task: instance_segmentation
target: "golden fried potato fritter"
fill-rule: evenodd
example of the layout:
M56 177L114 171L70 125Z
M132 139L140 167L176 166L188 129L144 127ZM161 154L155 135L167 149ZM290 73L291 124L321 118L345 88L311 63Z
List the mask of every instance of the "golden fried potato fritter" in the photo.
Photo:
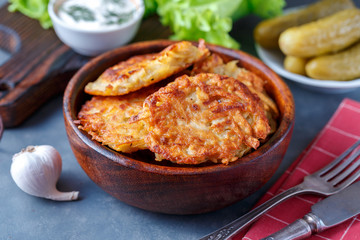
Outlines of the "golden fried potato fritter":
M149 149L157 154L157 160L166 159L179 164L197 164L208 161L228 163L236 160L252 148L256 149L259 145L259 139L265 139L270 132L270 128L262 106L258 97L251 93L245 85L235 78L208 73L203 73L191 77L183 75L151 95L145 100L142 112L134 119L138 121L142 120L146 123L146 127L149 131L145 138L145 142Z
M113 96L123 95L134 91L165 79L187 68L195 62L201 60L209 55L209 51L205 46L203 39L197 47L186 41L176 43L166 48L159 53L152 56L150 55L139 61L137 60L132 64L128 62L118 64L106 70L96 81L88 83L85 88L85 92L92 95Z
M205 72L210 73L215 73L232 77L240 81L246 85L252 93L257 95L260 98L267 115L271 129L271 133L275 132L277 125L276 120L279 114L276 104L266 92L264 86L266 83L265 81L254 73L243 68L237 66L237 61L231 61L225 64L223 60L218 54L213 54L201 61L197 62L194 66L192 71L192 75Z
M261 99L264 104L265 111L271 111L276 119L279 113L277 107L275 103L267 94L264 88L266 82L254 73L243 68L238 67L236 60L225 63L221 57L217 54L213 54L201 61L197 62L194 66L193 70L193 74L202 73L206 72L209 73L215 73L232 77L237 79L246 85L252 93L256 94Z
M143 137L148 133L143 121L138 121L130 124L128 120L134 115L138 114L142 109L143 103L146 97L157 90L159 88L149 88L132 93L125 96L112 96L108 97L102 96L95 96L84 104L81 110L78 114L78 118L80 122L79 128L87 132L94 139L115 150L128 153L147 148Z

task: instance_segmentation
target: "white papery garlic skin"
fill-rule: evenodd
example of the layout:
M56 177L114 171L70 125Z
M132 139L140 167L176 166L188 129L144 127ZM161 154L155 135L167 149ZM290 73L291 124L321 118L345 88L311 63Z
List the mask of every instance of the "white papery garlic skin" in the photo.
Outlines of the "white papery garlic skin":
M71 192L59 192L56 188L56 184L60 176L62 169L62 160L58 151L53 147L49 145L42 145L38 146L29 146L13 156L10 172L12 177L19 188L28 194L57 201L69 201L78 199L79 192L75 191Z

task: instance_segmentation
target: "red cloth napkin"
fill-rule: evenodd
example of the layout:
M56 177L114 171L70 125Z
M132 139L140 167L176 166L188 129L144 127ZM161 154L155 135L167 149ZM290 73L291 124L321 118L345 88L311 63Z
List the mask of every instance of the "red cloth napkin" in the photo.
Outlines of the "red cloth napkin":
M262 203L276 194L296 185L302 182L303 178L307 175L319 170L333 160L354 143L360 139L360 103L349 99L344 99L330 120L320 133L308 147L289 168L285 173L268 191L258 203ZM283 228L297 219L302 217L311 210L311 206L323 198L309 195L300 195L284 202L273 209L256 221L251 227L244 236L237 235L233 239L257 240L265 237ZM353 240L360 239L360 215L343 223L333 228L313 236L309 239L316 240L320 240L329 239L333 240L344 239L349 239Z

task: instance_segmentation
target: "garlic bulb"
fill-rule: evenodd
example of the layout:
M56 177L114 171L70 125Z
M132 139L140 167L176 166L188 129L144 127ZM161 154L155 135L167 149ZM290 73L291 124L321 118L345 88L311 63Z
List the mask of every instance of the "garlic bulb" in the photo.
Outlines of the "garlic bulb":
M56 188L56 184L60 176L62 168L62 160L60 154L54 147L47 145L43 145L39 146L29 146L13 156L10 172L12 177L19 188L28 194L53 200L62 201L77 200L79 192L75 191L71 192L59 192Z

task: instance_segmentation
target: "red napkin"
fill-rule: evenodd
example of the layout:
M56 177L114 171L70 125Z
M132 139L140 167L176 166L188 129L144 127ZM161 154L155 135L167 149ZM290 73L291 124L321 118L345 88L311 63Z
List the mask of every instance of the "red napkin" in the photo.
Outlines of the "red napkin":
M330 120L317 137L289 168L281 178L274 184L258 203L262 203L276 194L296 185L300 183L306 175L310 174L320 169L333 160L354 143L360 139L360 103L349 99L344 99ZM297 219L302 217L311 210L311 206L323 198L309 195L300 195L284 202L273 209L256 221L251 227L244 236L237 235L233 239L257 240L265 237L283 228ZM329 239L333 240L342 239L360 239L360 215L343 223L333 228L313 236L309 239L316 240L320 240Z

